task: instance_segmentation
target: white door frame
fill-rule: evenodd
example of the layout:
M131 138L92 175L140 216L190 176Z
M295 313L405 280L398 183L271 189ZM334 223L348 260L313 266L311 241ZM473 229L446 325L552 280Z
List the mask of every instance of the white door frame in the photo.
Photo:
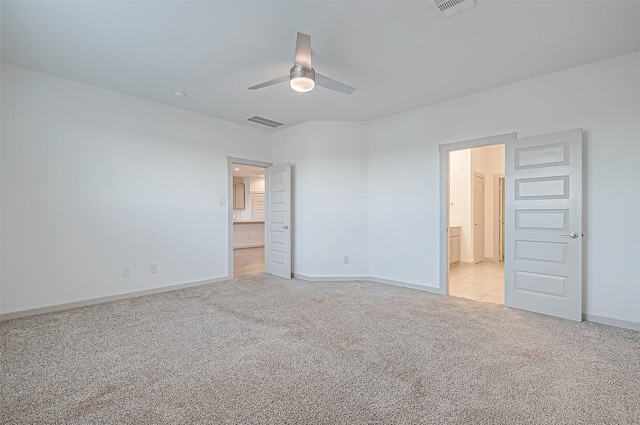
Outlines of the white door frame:
M233 189L233 164L240 164L266 168L272 166L272 163L243 158L231 157L227 156L228 172L228 195L227 199L228 213L228 278L232 280L234 276L233 257Z
M449 152L454 151L468 149L492 145L506 144L517 140L517 132L500 135L487 137L458 142L448 143L439 145L440 155L440 229L439 233L440 255L440 279L437 293L448 294L449 268L448 244L449 240L449 202L450 197L449 192Z

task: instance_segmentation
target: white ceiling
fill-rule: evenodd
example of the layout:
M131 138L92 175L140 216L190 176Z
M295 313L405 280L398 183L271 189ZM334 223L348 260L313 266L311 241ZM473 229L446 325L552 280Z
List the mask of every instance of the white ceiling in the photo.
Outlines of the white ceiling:
M233 177L264 177L265 168L241 164L234 164L233 173Z
M286 123L286 127L310 120L369 120L557 71L640 50L640 1L499 1L477 0L477 6L445 21L425 1L227 2L86 1L2 2L2 61L258 128L264 128L245 119L257 114ZM312 35L313 67L319 72L358 88L351 96L321 88L305 94L293 92L286 83L254 91L247 90L249 86L287 74L292 65L297 31ZM188 93L183 99L174 95L175 89Z

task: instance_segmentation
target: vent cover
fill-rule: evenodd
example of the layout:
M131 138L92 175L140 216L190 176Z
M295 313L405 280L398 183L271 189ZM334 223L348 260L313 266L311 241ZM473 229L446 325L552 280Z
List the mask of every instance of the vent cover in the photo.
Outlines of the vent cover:
M285 124L283 123L258 116L254 116L246 120L259 124L267 126L271 128L277 128Z
M475 0L431 0L431 3L433 6L439 13L443 18L448 18L468 9L476 5Z

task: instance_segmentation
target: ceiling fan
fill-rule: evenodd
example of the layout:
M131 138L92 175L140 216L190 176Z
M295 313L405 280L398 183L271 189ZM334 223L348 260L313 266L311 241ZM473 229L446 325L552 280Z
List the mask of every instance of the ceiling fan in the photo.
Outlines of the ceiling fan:
M289 75L277 78L248 88L254 90L284 82L288 80L292 89L299 92L307 92L312 90L316 85L333 90L348 94L354 93L355 88L316 72L311 65L311 36L298 32L297 35L294 65L291 69Z

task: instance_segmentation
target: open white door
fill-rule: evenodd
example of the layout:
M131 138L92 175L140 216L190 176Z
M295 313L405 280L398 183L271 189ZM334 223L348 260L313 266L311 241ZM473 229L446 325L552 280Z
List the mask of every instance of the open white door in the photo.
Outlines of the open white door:
M505 293L505 305L512 307L574 320L582 321L582 130L578 129L522 139L506 144L505 173L506 192Z
M266 167L265 174L265 273L272 274L287 279L291 279L291 183L291 168L289 163Z

